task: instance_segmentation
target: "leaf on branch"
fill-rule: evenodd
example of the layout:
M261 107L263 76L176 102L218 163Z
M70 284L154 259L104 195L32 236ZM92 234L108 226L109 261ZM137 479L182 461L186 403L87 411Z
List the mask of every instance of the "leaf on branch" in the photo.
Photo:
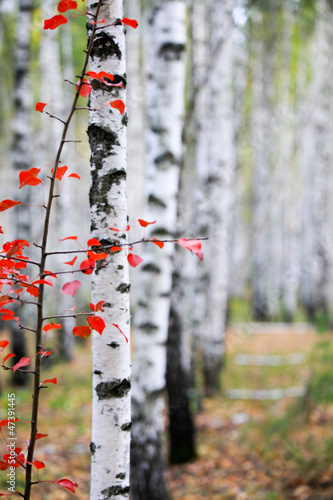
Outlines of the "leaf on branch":
M97 316L91 316L87 317L87 320L92 329L97 331L101 336L104 330L106 325L105 324L104 320L101 317Z
M0 348L4 349L5 348L9 345L9 341L7 340L1 340L0 343Z
M1 421L0 422L0 428L4 426L8 426L9 421L10 422L15 422L20 420L17 418L15 418L10 420L9 419L5 419Z
M111 81L115 80L114 79L114 75L111 74L104 71L99 71L101 72L97 73L93 71L88 71L87 73L90 77L92 79L102 80L107 86L108 84L109 83L105 81L104 78L108 78Z
M119 246L112 246L110 250L110 254L111 253L118 251L121 251L123 248Z
M80 265L80 270L85 274L92 274L96 264L96 261L92 259L88 259L83 261L82 262Z
M4 234L3 231L2 226L0 226L0 234Z
M45 383L57 384L57 378L53 378L51 379L47 379L42 382L42 385L47 384Z
M79 92L82 97L88 97L90 94L92 90L92 86L88 79L84 78ZM76 89L78 89L80 83L80 79L76 84Z
M71 173L67 175L66 174L65 178L75 178L79 180L81 180L81 177L76 173Z
M94 312L100 311L104 312L103 306L106 301L102 300L95 305L93 303L89 303L89 305L90 309Z
M39 279L41 280L37 280L31 283L31 285L45 284L51 286L53 286L53 282L51 280L47 279Z
M127 257L127 259L131 267L136 267L142 263L143 261L143 260L140 256L130 253L129 253Z
M86 338L90 336L92 331L91 327L89 326L77 326L73 328L72 333L76 336L83 337L81 338Z
M57 8L58 12L64 13L65 12L68 10L73 9L77 9L77 2L73 0L61 0L59 3Z
M66 478L55 481L53 482L56 484L58 484L71 491L74 493L75 493L75 487L78 487L78 484L68 479L64 479Z
M104 252L97 253L93 251L89 251L88 254L88 259L96 261L105 259L105 258L109 255Z
M40 111L39 112L43 113L43 111L45 107L47 104L48 103L39 102L37 103L36 104L36 108L35 106L36 111Z
M0 202L0 212L4 211L14 206L21 204L21 202L20 201L16 201L8 199L6 199Z
M201 262L203 259L203 253L201 249L201 241L195 239L193 240L187 240L186 238L182 238L177 241L178 244L194 253L199 259Z
M126 18L123 18L121 21L122 23L131 27L136 28L138 27L138 22L135 20L130 19Z
M62 324L50 323L49 323L45 325L44 324L43 331L47 332L53 329L60 329L62 328Z
M3 365L2 365L3 367L6 362L7 361L12 358L17 356L13 353L9 353L11 354L6 355L3 361Z
M19 368L27 366L30 364L31 358L27 357L22 357L19 362L14 365L13 367L13 371L16 372Z
M70 282L64 284L62 288L62 293L65 295L69 295L73 297L74 297L77 291L81 285L81 282L78 280L74 280Z
M158 221L156 220L152 222L150 222L140 219L138 219L139 224L143 227L145 228L149 225L154 224Z
M159 248L163 248L164 246L164 242L161 241L155 238L153 238L152 241L152 243L156 244Z
M39 470L45 468L45 464L42 462L37 460L35 461L34 461L32 465L34 465L37 470Z
M35 186L43 182L41 179L37 178L37 176L40 172L41 170L37 168L34 167L26 171L21 171L19 174L20 185L19 188L20 189L24 186L28 185L33 186Z
M77 241L78 237L79 236L69 236L67 237L59 240L59 242L61 242L67 240L72 240Z
M95 238L92 238L87 241L87 246L101 246L101 244L99 240Z
M117 328L119 331L124 337L126 341L126 343L128 343L128 339L118 325L118 324L113 323L113 326Z
M36 440L41 439L48 436L48 434L37 433L36 438Z
M76 256L70 261L65 262L63 263L71 266L72 266L74 265L77 259L77 256Z
M65 165L61 166L59 166L57 167L56 176L55 176L58 180L62 181L65 174L68 169L69 168ZM55 172L54 171L54 168L52 168L51 173Z
M57 28L59 26L68 22L67 18L59 14L60 15L56 15L49 19L44 20L44 27L45 31L47 29L53 30Z
M116 109L119 110L120 114L122 115L124 113L125 109L125 105L123 101L119 99L109 103L111 107Z

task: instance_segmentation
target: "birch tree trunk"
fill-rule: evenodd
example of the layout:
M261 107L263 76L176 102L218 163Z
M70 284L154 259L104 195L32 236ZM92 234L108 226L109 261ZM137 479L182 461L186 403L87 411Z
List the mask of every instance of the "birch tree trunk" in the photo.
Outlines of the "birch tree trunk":
M131 372L130 367L130 346L111 323L117 323L128 339L130 330L128 266L126 250L114 254L103 266L98 266L92 276L92 302L96 303L101 300L105 300L103 317L107 326L102 336L93 331L93 389L91 493L91 500L104 499L129 498L129 453L131 418L130 409ZM125 89L96 84L90 96L90 105L91 109L102 108L89 114L88 133L91 151L91 184L90 195L91 217L91 234L105 244L114 243L110 226L119 228L118 239L125 244L127 240L125 231L128 221L126 195L126 113L122 117L118 111L109 106L103 107L106 103L119 98L125 102L126 93ZM122 82L126 88L125 45L125 31L123 25L107 26L123 18L122 0L108 0L103 2L100 10L99 19L105 18L106 26L101 25L94 43L90 59L90 70L97 72L102 70L114 75L114 83ZM93 0L89 0L89 11L95 13L98 4ZM91 28L88 16L88 36Z
M32 92L29 75L29 71L31 51L31 32L32 10L32 0L20 0L18 5L17 34L17 44L15 58L15 90L13 95L14 105L14 119L13 128L14 136L12 150L12 158L16 180L21 170L28 170L31 166L32 152L31 145L32 135L31 130L32 126L31 119L32 97ZM20 207L12 219L13 234L18 238L30 241L31 229L31 214L28 206ZM26 356L26 345L24 332L19 329L16 322L10 322L11 335L12 339L12 347L17 359ZM29 204L30 200L30 196L29 189L23 189L21 197L22 204ZM16 372L12 377L15 383L21 385L25 385L25 378L20 374ZM21 321L24 325L25 322L21 316Z
M148 122L146 167L148 207L146 219L150 221L157 220L151 235L159 238L173 238L175 233L177 208L177 198L182 144L181 137L184 108L184 89L185 67L184 63L186 34L185 29L185 2L181 0L164 0L153 2L149 10L148 24L146 29L147 47L147 104ZM147 245L142 254L144 261L141 268L140 299L135 321L136 327L133 399L132 466L132 490L133 500L165 500L168 496L164 476L164 459L162 447L163 417L166 362L166 346L170 304L173 246L165 246L162 251L155 245Z

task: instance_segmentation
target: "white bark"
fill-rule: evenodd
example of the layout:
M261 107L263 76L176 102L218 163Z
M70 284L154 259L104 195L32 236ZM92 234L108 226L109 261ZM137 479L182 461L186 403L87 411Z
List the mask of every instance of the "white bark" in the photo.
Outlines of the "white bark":
M108 323L102 335L93 331L93 391L91 495L92 500L102 499L129 498L129 483L130 401L131 374L130 365L130 347L112 323L117 323L128 339L130 330L128 266L125 249L109 258L105 265L98 266L93 275L93 286L92 301L106 300L104 313L98 313ZM122 243L126 242L127 211L126 194L126 130L125 123L126 115L121 116L118 110L112 109L108 106L96 111L90 112L88 129L91 151L91 188L90 193L91 215L91 234L105 244L112 244L113 234L108 227L112 226L120 229L118 237ZM125 51L124 26L118 25L100 29L94 43L90 61L90 70L98 72L102 70L113 74L115 83L122 81L126 84ZM94 110L118 97L125 102L125 89L102 86L102 89L94 89L90 96L90 105ZM103 2L99 18L105 18L106 23L112 23L118 18L123 19L122 0L108 1ZM89 7L93 12L97 5L94 0L90 0Z
M184 109L185 50L185 2L182 0L154 2L149 11L149 23L146 28L147 48L147 104L148 122L146 168L148 206L145 219L149 221L158 220L149 234L159 238L172 238L175 234L180 163L182 148L181 134ZM162 447L163 418L166 360L166 348L170 303L173 245L167 245L162 250L151 244L144 247L141 253L144 260L141 268L140 299L135 321L136 325L133 400L132 493L134 499L164 499L167 495L163 474L164 470Z

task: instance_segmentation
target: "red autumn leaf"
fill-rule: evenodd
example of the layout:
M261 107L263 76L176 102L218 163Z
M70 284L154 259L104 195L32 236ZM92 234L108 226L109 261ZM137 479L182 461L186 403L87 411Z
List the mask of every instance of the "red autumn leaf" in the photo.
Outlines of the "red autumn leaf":
M121 251L122 249L122 247L118 246L112 246L110 250L110 253L118 251Z
M89 337L92 331L92 330L90 326L77 326L73 328L72 333L76 336L78 336L84 338Z
M69 295L73 297L74 297L78 289L81 285L81 282L78 280L74 280L70 282L64 284L62 288L62 293L65 295Z
M33 186L35 186L43 182L42 181L42 180L38 178L37 177L41 170L37 168L34 167L26 171L21 171L19 174L20 185L19 188L20 189L24 186L28 185Z
M103 306L106 301L102 300L95 305L93 303L89 303L89 305L90 309L94 312L101 311L103 312L104 311Z
M37 460L33 462L33 464L37 470L39 470L45 468L45 464L42 462Z
M36 111L38 111L42 113L44 109L47 104L47 103L38 102L37 104L36 102L36 108L35 106Z
M67 18L61 15L56 15L51 18L44 21L44 29L48 29L53 30L57 28L59 26L67 23Z
M153 237L152 242L155 244L160 248L163 248L164 247L164 243L161 241L155 238L154 239Z
M18 321L19 318L17 317L13 317L13 315L11 314L6 314L1 317L1 318L3 321L7 321L11 320Z
M78 484L68 479L64 479L66 478L55 481L53 482L56 484L58 484L71 491L74 493L75 493L75 487L78 487Z
M31 295L37 298L39 293L38 287L35 287L30 285L22 284L23 287L25 287L27 292Z
M124 113L125 109L125 105L123 101L119 99L109 103L111 107L116 109L119 110L120 114L122 115Z
M101 72L97 73L93 71L88 71L87 74L91 77L89 78L103 80L105 84L104 78L107 78L112 81L114 80L114 76L111 74L104 71L99 71Z
M11 420L7 419L5 419L1 421L0 422L0 428L4 426L8 426L8 423L19 421L19 419L17 418L15 418Z
M83 97L88 97L90 94L92 90L92 86L89 81L88 79L84 78L80 90L80 95ZM77 90L80 82L80 79L76 84L76 88Z
M3 365L10 359L16 356L14 353L9 353L11 354L6 355L3 361Z
M13 367L13 369L14 373L18 369L22 367L28 366L30 363L31 359L27 357L22 357L18 363L16 363Z
M114 227L109 227L109 229L115 232L119 232L120 230Z
M37 433L36 438L36 440L41 439L48 436L47 434Z
M58 5L57 10L62 13L67 11L68 10L73 9L77 9L77 2L73 0L61 0Z
M80 176L76 173L71 173L67 175L66 174L65 178L75 178L79 180L81 180Z
M59 242L61 242L67 240L72 240L77 241L78 237L79 236L69 236L67 237L59 240Z
M70 261L69 261L63 263L71 266L73 266L77 259L77 256L76 256Z
M47 379L42 382L42 385L47 384L45 383L57 384L57 378L53 378L51 379Z
M199 259L201 262L203 259L203 253L201 249L201 243L200 241L195 239L191 240L187 240L186 238L182 238L177 241L178 244L189 250L195 254Z
M44 273L46 275L51 276L57 279L59 277L54 273L53 273L50 271L45 270Z
M2 226L0 226L0 234L4 234L3 231Z
M88 259L96 261L105 259L108 255L104 252L97 253L93 251L89 251L88 254Z
M156 220L152 222L150 222L140 219L138 219L139 224L143 227L145 228L149 225L154 224L158 221Z
M20 201L16 201L8 199L6 199L0 202L0 212L4 211L8 209L21 203Z
M138 22L135 20L130 19L126 18L124 18L120 21L124 24L130 26L134 28L137 28L138 26Z
M47 279L39 279L41 280L37 280L31 283L31 285L44 284L51 286L53 286L53 282L51 280Z
M9 345L9 341L7 340L1 340L0 343L0 348L4 348L3 349L7 347Z
M92 329L96 330L101 336L103 332L106 326L104 321L101 317L97 316L89 316L87 319L88 322Z
M3 461L0 461L0 470L4 471L5 470L8 468L9 468L10 465L7 463ZM1 494L1 496L4 496L4 494Z
M140 256L130 253L129 253L127 257L128 263L129 261L130 266L135 267L136 267L142 263L143 261L143 260Z
M85 274L92 274L93 271L96 264L95 263L96 261L92 259L86 259L88 260L84 260L80 265L80 270Z
M46 324L43 328L42 327L43 331L47 332L54 329L60 329L62 328L62 324L50 323Z
M58 180L62 181L63 178L68 169L69 168L65 165L63 166L58 166L57 169L56 176L55 176ZM52 168L51 173L53 173L54 169L55 168Z
M87 241L87 246L101 246L101 244L99 240L95 238L92 238Z
M118 325L118 324L113 323L113 326L117 328L124 337L126 341L126 343L128 343L128 339L122 331Z
M51 355L51 351L49 350L47 351L40 351L41 357L49 357L47 356Z

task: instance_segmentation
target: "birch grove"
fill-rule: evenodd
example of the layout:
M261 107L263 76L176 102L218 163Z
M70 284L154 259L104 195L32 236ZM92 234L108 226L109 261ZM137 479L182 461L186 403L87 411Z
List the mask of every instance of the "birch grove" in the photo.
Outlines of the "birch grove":
M92 277L92 302L95 304L101 300L105 300L104 311L101 315L108 326L101 337L97 332L93 332L93 401L91 458L91 499L129 498L129 452L131 417L130 413L131 381L130 343L125 340L113 323L119 326L126 337L130 338L129 287L127 252L125 250L113 254L112 259L102 266L98 266ZM122 243L127 243L126 230L128 222L126 194L126 116L104 104L118 97L126 103L126 93L125 88L96 84L90 95L90 107L88 133L91 151L91 182L90 195L91 217L91 235L99 239L102 244L111 245L115 242L114 235L110 227L120 228L117 237ZM115 20L123 18L122 0L113 1L109 0L102 3L99 18L106 20L106 25L99 30L92 49L90 60L90 71L105 71L114 75L114 83L122 83L126 87L126 70L125 31L122 24L113 25ZM94 14L97 6L96 2L90 0L89 7ZM88 37L90 31L88 17Z

